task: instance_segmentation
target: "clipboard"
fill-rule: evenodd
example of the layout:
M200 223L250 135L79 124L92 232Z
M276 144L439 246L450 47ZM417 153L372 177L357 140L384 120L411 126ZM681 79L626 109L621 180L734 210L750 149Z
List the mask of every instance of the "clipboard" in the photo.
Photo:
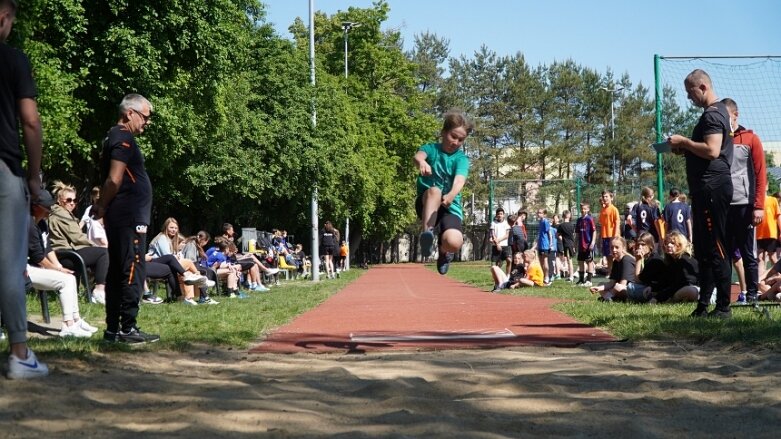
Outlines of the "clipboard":
M659 142L661 143L656 143L649 145L658 153L670 153L671 151L671 146L669 143L665 142Z

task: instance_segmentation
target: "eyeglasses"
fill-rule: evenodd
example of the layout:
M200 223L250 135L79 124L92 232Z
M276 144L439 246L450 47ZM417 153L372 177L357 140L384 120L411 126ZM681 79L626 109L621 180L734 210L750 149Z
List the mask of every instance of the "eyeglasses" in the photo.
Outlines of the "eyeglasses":
M144 122L147 124L148 124L152 116L151 112L149 115L145 115L139 111L134 109L130 109L133 111L143 118Z
M75 203L76 201L76 199L74 198L66 198L62 201L67 204Z

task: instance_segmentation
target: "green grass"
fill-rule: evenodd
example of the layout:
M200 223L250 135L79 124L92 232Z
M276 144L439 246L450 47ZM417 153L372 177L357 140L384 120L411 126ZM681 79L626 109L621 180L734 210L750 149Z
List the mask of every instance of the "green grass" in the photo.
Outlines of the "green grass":
M214 297L221 303L217 305L190 306L179 303L154 305L142 304L139 313L138 324L144 331L161 335L161 342L131 348L135 350L186 350L196 344L203 344L243 349L247 347L262 335L277 327L287 323L300 314L318 305L349 283L366 272L360 269L352 269L342 275L340 279L332 280L323 279L319 283L303 280L282 281L282 286L274 287L267 293L249 292L249 299L230 299L226 297ZM29 344L35 352L72 357L88 358L99 352L132 349L120 344L109 345L102 342L102 331L105 327L105 311L103 306L80 302L80 311L86 320L101 330L90 339L62 339L58 337L31 337ZM40 315L41 309L37 296L29 295L27 302L28 313ZM55 294L49 294L50 313L53 317L61 315L61 309ZM52 333L56 335L57 327Z
M601 303L584 287L577 287L565 281L555 281L551 286L544 288L526 288L511 290L503 290L502 294L521 295L562 299L567 300L553 307L584 323L604 329L620 339L635 340L683 340L701 342L713 340L728 343L747 343L771 347L778 346L781 341L781 307L768 308L772 320L768 319L748 308L733 308L733 319L726 321L703 319L695 319L688 317L695 305L691 303L654 305L621 303ZM494 287L486 261L451 264L448 276L479 288L489 291Z

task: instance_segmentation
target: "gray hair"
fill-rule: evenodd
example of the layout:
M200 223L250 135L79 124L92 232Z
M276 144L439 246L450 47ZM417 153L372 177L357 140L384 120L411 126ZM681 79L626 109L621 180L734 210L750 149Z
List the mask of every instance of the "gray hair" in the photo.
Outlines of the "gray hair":
M127 111L132 110L136 111L141 112L144 104L148 105L150 112L153 111L152 104L143 96L139 94L131 93L124 97L119 105L119 112L120 116L124 115Z
M0 0L0 9L8 8L12 13L16 12L18 8L18 4L17 0Z

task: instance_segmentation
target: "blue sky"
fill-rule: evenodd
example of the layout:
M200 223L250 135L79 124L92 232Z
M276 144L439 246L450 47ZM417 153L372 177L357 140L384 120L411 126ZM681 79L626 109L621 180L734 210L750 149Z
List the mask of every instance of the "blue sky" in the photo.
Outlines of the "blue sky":
M676 56L700 55L781 55L781 4L774 0L709 1L661 0L640 2L612 0L479 0L389 0L390 16L383 28L399 28L405 40L405 49L411 49L414 35L428 31L450 40L451 57L463 54L470 56L483 44L500 55L508 55L521 51L532 66L571 58L579 64L604 72L610 67L617 77L627 71L634 84L653 85L653 55ZM279 34L289 38L287 28L298 15L307 21L309 0L264 0L268 21L274 24ZM315 0L315 8L330 15L353 6L363 8L372 7L372 0Z

